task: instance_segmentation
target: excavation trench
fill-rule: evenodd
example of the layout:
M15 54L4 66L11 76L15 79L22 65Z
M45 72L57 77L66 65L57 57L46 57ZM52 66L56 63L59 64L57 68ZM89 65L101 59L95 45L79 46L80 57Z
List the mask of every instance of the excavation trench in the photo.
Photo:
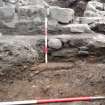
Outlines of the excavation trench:
M16 101L21 100L19 101L34 99L38 99L63 98L84 96L88 96L105 95L105 34L104 36L105 30L105 21L104 17L105 11L102 10L104 5L100 1L80 0L45 0L46 2L42 0L31 0L26 2L25 0L20 1L18 6L17 2L13 4L7 0L0 0L0 24L1 22L0 31L0 91L0 101ZM49 2L50 6L50 13L48 17L48 65L45 64L44 48L45 42L44 35L45 23L44 19L46 10L46 6L48 6L47 2ZM58 105L65 105L63 104L74 105L105 105L105 100L102 101L88 102L63 103ZM100 6L97 10L97 8L99 2ZM98 11L97 13L94 11Z
M104 64L90 63L88 63L84 61L77 61L74 63L69 62L67 63L60 62L58 63L50 63L47 65L43 63L39 64L35 64L30 67L30 69L27 69L23 76L23 72L21 72L22 77L20 80L19 78L11 81L12 80L8 80L8 83L0 83L1 87L0 88L0 97L1 101L8 101L23 100L47 98L47 99L54 98L77 97L75 96L86 96L91 95L89 96L100 95L104 95L105 89L104 90L105 85L104 83L105 81ZM102 105L104 105L104 102L98 101L95 102L90 102L92 103L85 102L75 103L75 104L86 105L100 105L100 103L103 103ZM74 105L74 103L72 103L73 105Z
M40 63L44 60L44 57L43 60L39 59L36 51L38 50L39 51L43 44L43 38L31 36L27 38L23 36L15 36L11 38L9 35L7 39L4 36L0 38L2 39L0 43L2 46L1 52L3 52L3 54L9 54L8 57L8 62L6 62L6 60L1 58L2 65L3 63L4 65L4 61L7 66L8 67L1 70L5 72L1 72L0 77L0 100L3 101L10 101L25 100L34 99L49 98L47 99L54 98L63 98L81 96L87 96L104 95L105 91L104 87L105 87L104 81L105 83L104 62L104 45L103 41L99 39L104 38L103 34L102 36L98 34L93 37L92 35L88 35L88 39L94 42L95 43L90 43L95 46L91 48L96 47L95 51L99 54L101 55L97 56L95 53L93 57L88 56L86 57L83 55L77 58L77 54L72 56L74 56L72 60L65 61L63 61L67 59L65 51L65 59L60 58L54 61L53 60L58 56L52 56L52 57L49 61L48 65L47 65L43 62L44 63ZM80 42L81 42L80 38L82 41L86 41L87 43L84 43L85 46L88 42L87 38L87 35L83 37L80 34L79 40L78 38L72 35L66 36L61 36L57 35L59 36L53 36L49 37L49 40L55 38L65 41L63 39L67 38L67 42L74 39L74 42L78 42L73 44L75 45L71 47L70 48L66 46L65 47L69 49L74 48L76 47L78 50L73 50L79 55L78 51L81 48L77 48L82 46ZM84 105L100 105L100 104L104 105L104 101L97 101L95 102L87 102L73 103L71 104ZM23 59L21 54L23 54L24 50L27 51L28 54L24 60ZM14 58L15 62L12 66L11 63L12 63L10 58ZM33 50L27 48L31 45L31 46L34 45ZM23 60L22 64L19 59L16 58L18 57ZM54 47L52 50L54 53L59 50L54 50ZM31 59L31 54L36 57L32 58ZM79 41L75 41L75 37ZM82 49L88 50L84 47ZM102 46L103 51L102 53L101 48ZM38 54L42 54L42 52L38 53ZM101 61L100 63L99 61L99 57ZM97 41L97 36L98 37L98 43ZM14 47L16 51L14 52ZM41 62L36 62L37 60ZM27 42L27 46L25 42ZM97 42L98 44L94 44ZM14 44L15 42L15 46L13 46ZM78 43L80 43L78 47ZM63 45L63 49L65 49ZM8 47L10 48L8 51ZM93 52L94 54L94 50L93 48ZM7 55L3 55L1 56L5 56ZM33 59L33 62L29 62L32 61ZM16 53L17 50L18 53ZM72 54L74 54L73 51ZM101 46L96 46L99 45ZM12 45L12 50L11 48ZM51 56L50 54L49 57Z

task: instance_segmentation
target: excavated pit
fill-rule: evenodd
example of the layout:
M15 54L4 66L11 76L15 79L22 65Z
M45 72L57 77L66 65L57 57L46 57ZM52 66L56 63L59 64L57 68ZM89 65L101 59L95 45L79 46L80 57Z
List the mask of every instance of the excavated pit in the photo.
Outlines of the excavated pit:
M16 5L6 2L8 6L6 7L2 4L1 0L0 1L1 5L0 6L0 24L1 22L0 29L0 62L0 101L11 101L37 99L41 99L46 98L44 99L57 98L63 98L83 96L90 96L105 95L105 34L105 19L103 15L105 11L101 11L104 5L100 4L97 14L92 10L91 6L94 6L92 0L45 0L47 2L42 2L43 0L30 0L32 3L24 1L25 0L20 1L19 7ZM44 24L45 8L48 2L50 5L50 14L48 17L48 64L45 64L44 51L44 46L45 42L44 35ZM103 99L102 101L88 102L61 103L57 105L62 105L66 104L71 105L105 105L105 101ZM97 10L97 5L100 1L99 1L93 9ZM36 3L39 3L37 7Z

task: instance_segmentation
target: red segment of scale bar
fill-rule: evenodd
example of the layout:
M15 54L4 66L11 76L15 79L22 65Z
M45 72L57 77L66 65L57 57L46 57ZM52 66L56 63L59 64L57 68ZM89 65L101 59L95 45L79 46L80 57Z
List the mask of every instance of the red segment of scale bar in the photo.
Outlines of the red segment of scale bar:
M49 35L48 34L47 26L46 25L45 32L45 36Z
M37 103L42 104L49 103L53 103L66 102L70 102L83 101L91 101L92 99L92 97L79 97L75 98L68 98L58 99L54 99L42 100L38 100Z
M48 49L49 48L45 47L44 46L43 51L46 55L48 53Z

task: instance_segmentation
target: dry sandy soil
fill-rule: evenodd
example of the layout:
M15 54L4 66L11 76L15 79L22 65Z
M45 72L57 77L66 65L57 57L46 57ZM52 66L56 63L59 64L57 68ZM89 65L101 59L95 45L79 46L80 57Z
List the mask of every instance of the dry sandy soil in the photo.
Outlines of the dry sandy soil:
M87 61L78 61L74 63L73 62L65 63L67 62L63 63L64 62L54 63L52 62L47 65L43 63L41 64L33 65L28 69L24 71L21 73L22 77L21 79L17 78L18 76L18 72L16 77L12 73L13 79L9 80L7 81L9 82L0 82L0 100L2 101L21 100L33 99L48 98L56 98L69 97L82 96L93 95L91 96L98 95L105 95L105 66L104 64L90 63ZM74 105L105 105L105 103L103 102L95 102L87 103L89 102L84 103L80 102L82 103L71 103Z

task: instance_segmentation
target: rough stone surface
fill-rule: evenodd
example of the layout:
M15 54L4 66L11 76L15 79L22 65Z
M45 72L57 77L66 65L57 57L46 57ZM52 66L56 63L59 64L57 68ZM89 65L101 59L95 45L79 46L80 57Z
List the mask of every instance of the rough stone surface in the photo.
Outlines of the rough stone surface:
M101 22L103 23L99 22L97 22L91 25L91 29L92 29L97 32L104 33L105 33L105 23Z
M74 11L72 9L62 8L56 6L54 7L53 5L51 8L50 6L50 11L51 17L59 22L64 23L68 23L73 20L74 16Z
M33 5L39 5L43 7L47 5L49 5L43 0L19 0L18 4L20 5L18 6L22 6Z
M60 50L51 50L50 52L50 46L49 49L50 56L49 56L52 62L52 59L56 61L58 60L59 62L59 60L62 61L62 60L67 61L74 61L74 60L79 58L80 60L80 56L82 59L82 57L85 58L93 56L97 59L94 61L98 62L104 62L104 59L103 60L104 56L105 39L104 35L96 34L90 34L92 35L87 34L84 34L80 35L62 35L57 37L57 36L54 38L60 39L63 43L63 44ZM84 47L88 48L84 50L83 47ZM81 57L84 53L85 55ZM101 56L103 56L103 57L101 58ZM81 47L82 49L79 48ZM81 54L82 52L83 54ZM101 61L99 60L101 59L101 60ZM86 55L88 56L85 56Z
M21 35L22 34L27 35L42 34L44 30L44 23L45 11L46 13L45 7L49 5L48 4L42 0L43 1L39 0L33 1L34 0L29 1L27 0L26 3L27 4L23 4L26 2L23 0L24 1L19 0L19 6L16 6L17 3L11 5L14 5L14 7L6 4L2 7L0 7L1 9L1 13L3 9L3 13L0 14L1 18L0 23L1 21L0 31L4 34L17 34L17 33ZM49 20L48 22L49 26L48 27L49 33L56 33L62 31L60 32L64 32L59 27L57 24L58 22L63 23L68 23L72 21L74 17L74 11L71 9L63 8L55 6L50 6L50 10L49 8L50 13L48 19ZM9 8L11 8L10 9L7 15L6 13ZM64 33L66 32L65 30ZM5 9L6 7L6 11Z
M26 19L29 18L30 20L33 16L35 18L36 15L37 17L40 16L42 14L42 9L45 9L39 5L39 6L30 5L28 6L20 6L18 9L18 15L20 20L22 16L23 17ZM40 14L40 15L39 15L39 14Z
M4 34L14 34L18 32L18 34L30 34L34 32L35 33L34 29L36 29L36 28L40 30L39 25L40 23L40 27L43 23L44 25L44 12L45 12L44 8L49 5L44 1L42 0L30 0L32 1L26 0L27 1L23 0L19 0L18 2L14 3L11 2L13 1L4 2L3 0L4 5L0 7L0 24L1 22L0 31ZM23 25L25 26L23 30ZM31 27L30 25L31 23Z
M88 4L86 8L86 12L85 10L84 15L86 17L94 17L99 16L97 17L104 16L105 16L104 6L103 3L102 3L98 1L94 0L89 2L88 3Z
M98 22L103 23L105 22L105 18L103 17L79 17L78 19L78 23L85 24L89 24L87 25L93 24Z
M17 2L14 4L10 2L3 2L3 7L1 4L0 11L0 24L1 22L0 31L4 34L13 34L13 35L18 33L19 34L29 35L40 34L38 33L42 34L44 30L44 21L45 11L45 7L48 6L50 7L50 14L48 18L49 22L48 24L51 24L48 26L49 34L51 34L70 33L70 29L69 31L68 28L63 29L56 23L60 23L63 26L62 24L67 24L69 23L72 27L71 23L77 23L72 21L74 20L75 22L74 16L74 8L70 9L71 8L63 8L56 6L52 6L48 5L45 1L41 0L30 0L32 1L26 0L19 0L19 6L17 6ZM87 24L91 27L94 27L95 23L96 24L98 23L94 21L101 21L102 23L102 18L101 20L95 19L93 19L93 14L95 17L99 15L99 16L103 15L105 11L101 10L103 9L103 5L101 2L95 1L89 1L86 9L85 14L87 11L87 14L92 14L92 19L87 19L86 15L84 18L86 17L86 19L82 20L80 20L82 24ZM78 0L76 1L74 0L70 1L64 1L74 5L74 3L77 4L77 8L82 7L81 4L86 5L86 3L88 0L85 1L81 0L82 1ZM78 30L73 28L73 31L80 31L79 27ZM85 31L83 30L87 31L87 29L85 30L84 27L82 31ZM80 11L75 11L77 13ZM84 25L85 29L86 27L86 25ZM55 1L50 1L53 2L57 2ZM102 31L105 29L100 30ZM82 25L80 25L81 26L82 28ZM89 32L89 27L88 30ZM79 10L78 8L77 10ZM8 14L7 12L8 10ZM99 30L101 29L97 29ZM10 4L12 5L9 5ZM103 21L104 23L104 20Z
M4 6L3 5L3 1L1 0L0 1L0 7Z
M14 70L19 67L19 65L21 66L33 64L33 63L37 62L38 54L37 50L36 50L33 48L31 43L33 43L28 41L30 40L26 38L26 40L23 36L23 39L21 38L8 36L8 37L1 36L0 39L0 75L7 75L8 71L12 72L12 70Z
M50 56L49 54L49 58L52 62L53 61L58 59L58 61L65 60L72 60L74 61L79 58L78 57L82 55L82 57L84 53L88 55L89 56L87 57L92 56L96 57L97 60L95 61L105 62L104 60L105 56L105 36L101 34L94 34L96 35L90 34L72 34L70 35L64 35L52 36L48 37L48 45ZM42 52L43 55L44 53L42 50L43 47L44 49L44 37L40 38L42 37L36 36L38 37L30 36L26 37L22 36L13 36L15 37L9 36L1 36L0 39L0 66L2 69L1 73L2 75L2 71L14 70L15 68L13 67L18 67L18 65L31 64L39 61L36 60L38 60ZM44 58L45 57L41 58L44 59ZM37 52L38 51L40 52ZM85 57L86 59L86 56Z
M48 44L49 47L51 48L58 49L62 48L62 42L58 39L49 39Z
M15 12L15 9L11 7L6 6L4 7L0 7L0 18L1 20L5 20L5 21L9 19L12 20L14 16Z
M61 6L59 7L72 8L75 12L75 16L83 16L84 12L86 8L87 2L91 0L57 0L56 3L56 5Z
M88 24L89 28L95 32L105 33L105 28L104 30L105 26L105 18L103 17L78 17L80 18L76 18L74 24L78 24L76 23L81 24Z
M1 17L2 19L0 20L1 22L0 31L4 34L14 34L12 35L19 33L17 34L31 35L38 34L42 34L44 30L44 22L45 10L45 6L48 6L46 2L42 1L35 1L31 0L31 1L26 0L27 4L24 4L25 1L23 0L19 3L24 3L17 8L16 6L10 8L11 7L7 5L0 8L6 8L10 7L9 8L13 11L5 15L9 15L7 16L3 16L1 12ZM93 16L91 19L87 19L90 17L84 17L84 19L80 19L77 25L79 27L74 27L76 26L71 24L72 22L75 23L76 23L74 17L74 13L73 9L66 8L62 8L57 6L50 6L50 14L48 18L48 30L49 34L58 34L63 33L65 34L73 32L91 32L91 30L85 25L82 26L82 24L87 24L91 27L95 27L95 24L97 24L97 21L105 22L104 21L103 19L93 19ZM94 4L92 0L91 2L87 3L89 4L89 7L87 4L87 8L85 12L90 10L92 11L88 13L94 12L96 16L98 13L95 12L90 9L89 9L90 3L96 9L97 9L95 4ZM64 23L68 23L70 24L67 26L61 24L66 24ZM68 28L69 25L71 27L71 30L69 29ZM81 3L84 1L77 1ZM68 2L72 2L71 5L74 1L70 1ZM66 27L67 28L62 28L62 26ZM100 12L99 8L98 6L98 11ZM101 11L102 14L105 11ZM41 4L40 2L41 2L43 3ZM81 7L80 4L79 7ZM11 17L8 16L11 15ZM60 24L60 25L58 24L59 22ZM97 4L96 1L95 3ZM55 0L54 2L56 2ZM2 9L4 10L6 9ZM6 27L6 31L5 29ZM99 28L98 30L100 30ZM102 30L104 30L103 28ZM74 19L74 22L73 21Z
M70 30L70 32L77 33L92 33L92 31L88 25L86 24L70 24L63 27L71 29Z

